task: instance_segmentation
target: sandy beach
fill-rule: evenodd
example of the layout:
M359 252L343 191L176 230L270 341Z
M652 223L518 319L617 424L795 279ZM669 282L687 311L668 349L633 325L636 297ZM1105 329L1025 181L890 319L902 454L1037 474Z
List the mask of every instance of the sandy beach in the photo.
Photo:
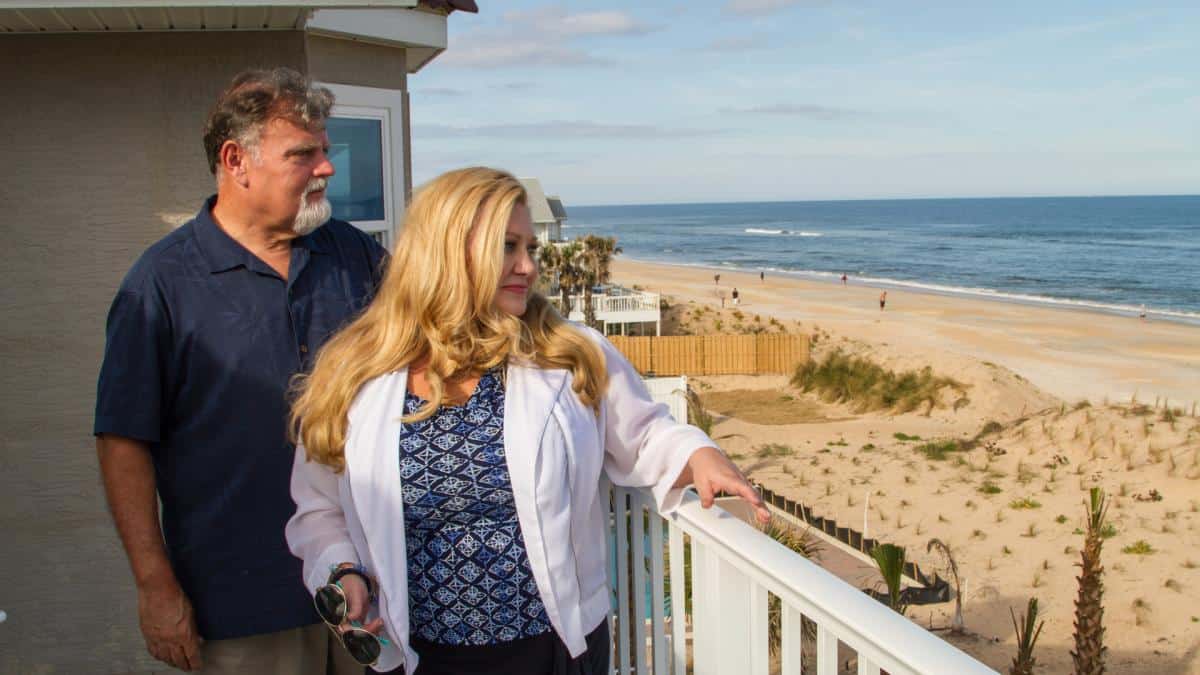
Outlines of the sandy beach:
M741 314L815 336L815 359L839 348L899 371L928 367L964 385L959 402L911 413L863 412L798 391L785 375L694 377L707 407L717 415L716 436L734 434L721 444L754 480L857 528L866 523L872 537L902 545L924 569L946 569L925 545L934 536L951 545L962 579L967 636L941 635L994 668L1006 672L1016 649L1009 610L1022 611L1029 596L1039 597L1046 625L1036 652L1040 673L1070 673L1073 611L1086 492L1095 484L1111 495L1111 537L1104 541L1105 621L1110 673L1200 673L1200 426L1194 402L1200 401L1200 328L1162 321L890 290L886 310L878 309L879 289L851 284L847 286L722 270L718 287L711 269L616 260L613 280L664 294L674 306L670 329L705 333L715 327L693 318L701 306L728 319L731 306L722 311L719 293L739 289ZM917 450L928 440L980 438L976 447L937 460ZM923 626L947 627L954 603L912 607L908 615ZM804 409L772 406L773 398Z

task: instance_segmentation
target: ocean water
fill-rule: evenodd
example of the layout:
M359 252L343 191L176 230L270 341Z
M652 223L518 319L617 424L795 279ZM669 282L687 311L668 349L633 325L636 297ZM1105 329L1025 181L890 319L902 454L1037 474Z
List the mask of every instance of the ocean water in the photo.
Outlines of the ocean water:
M949 199L689 204L569 207L565 237L589 233L616 237L626 257L637 260L792 275L835 282L845 272L853 283L1018 302L1077 307L1135 316L1143 303L1151 317L1200 324L1200 196Z

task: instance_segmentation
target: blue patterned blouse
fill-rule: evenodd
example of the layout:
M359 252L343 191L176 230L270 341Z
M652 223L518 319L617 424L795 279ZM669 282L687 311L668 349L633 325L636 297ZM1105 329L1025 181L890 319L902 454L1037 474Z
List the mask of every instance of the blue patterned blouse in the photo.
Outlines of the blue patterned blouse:
M466 405L441 407L430 419L405 425L399 440L407 555L411 633L430 642L453 645L487 645L540 635L552 629L532 574L517 516L503 442L504 388L497 369L484 374ZM407 392L404 413L414 413L425 401Z

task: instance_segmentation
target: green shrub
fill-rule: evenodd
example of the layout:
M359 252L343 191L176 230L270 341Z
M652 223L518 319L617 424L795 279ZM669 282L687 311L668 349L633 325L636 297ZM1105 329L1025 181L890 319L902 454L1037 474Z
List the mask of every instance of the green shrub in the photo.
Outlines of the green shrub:
M1032 509L1041 507L1041 503L1030 497L1024 497L1019 499L1015 499L1009 503L1010 508L1019 510L1024 509Z
M979 492L986 494L997 494L1003 491L1002 489L990 480L985 480L978 489Z
M952 439L926 442L914 448L928 459L941 461L947 459L950 453L959 452L964 449L958 440Z
M914 435L909 435L902 432L897 432L893 434L894 438L902 442L915 441L921 440L920 436Z
M836 349L822 361L808 361L797 368L790 383L806 392L817 391L825 401L851 404L861 412L886 409L902 413L912 411L924 405L930 410L937 405L940 391L944 388L950 388L961 394L965 391L965 385L950 378L935 376L928 367L918 371L896 372L885 368L865 358L848 355Z
M1142 555L1147 555L1155 553L1155 549L1150 544L1144 540L1139 540L1129 545L1122 548L1122 552L1127 554Z

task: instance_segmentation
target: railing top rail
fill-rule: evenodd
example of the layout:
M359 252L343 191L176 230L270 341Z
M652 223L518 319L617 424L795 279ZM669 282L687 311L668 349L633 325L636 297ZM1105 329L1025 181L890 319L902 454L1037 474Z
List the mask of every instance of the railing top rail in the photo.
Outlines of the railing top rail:
M917 673L953 673L957 675L995 675L995 671L886 607L824 569L800 556L719 507L703 509L697 496L689 491L680 507L671 517L685 532L719 548L722 556L736 561L737 566L786 602L833 630L844 642L865 653L886 669L890 664Z

